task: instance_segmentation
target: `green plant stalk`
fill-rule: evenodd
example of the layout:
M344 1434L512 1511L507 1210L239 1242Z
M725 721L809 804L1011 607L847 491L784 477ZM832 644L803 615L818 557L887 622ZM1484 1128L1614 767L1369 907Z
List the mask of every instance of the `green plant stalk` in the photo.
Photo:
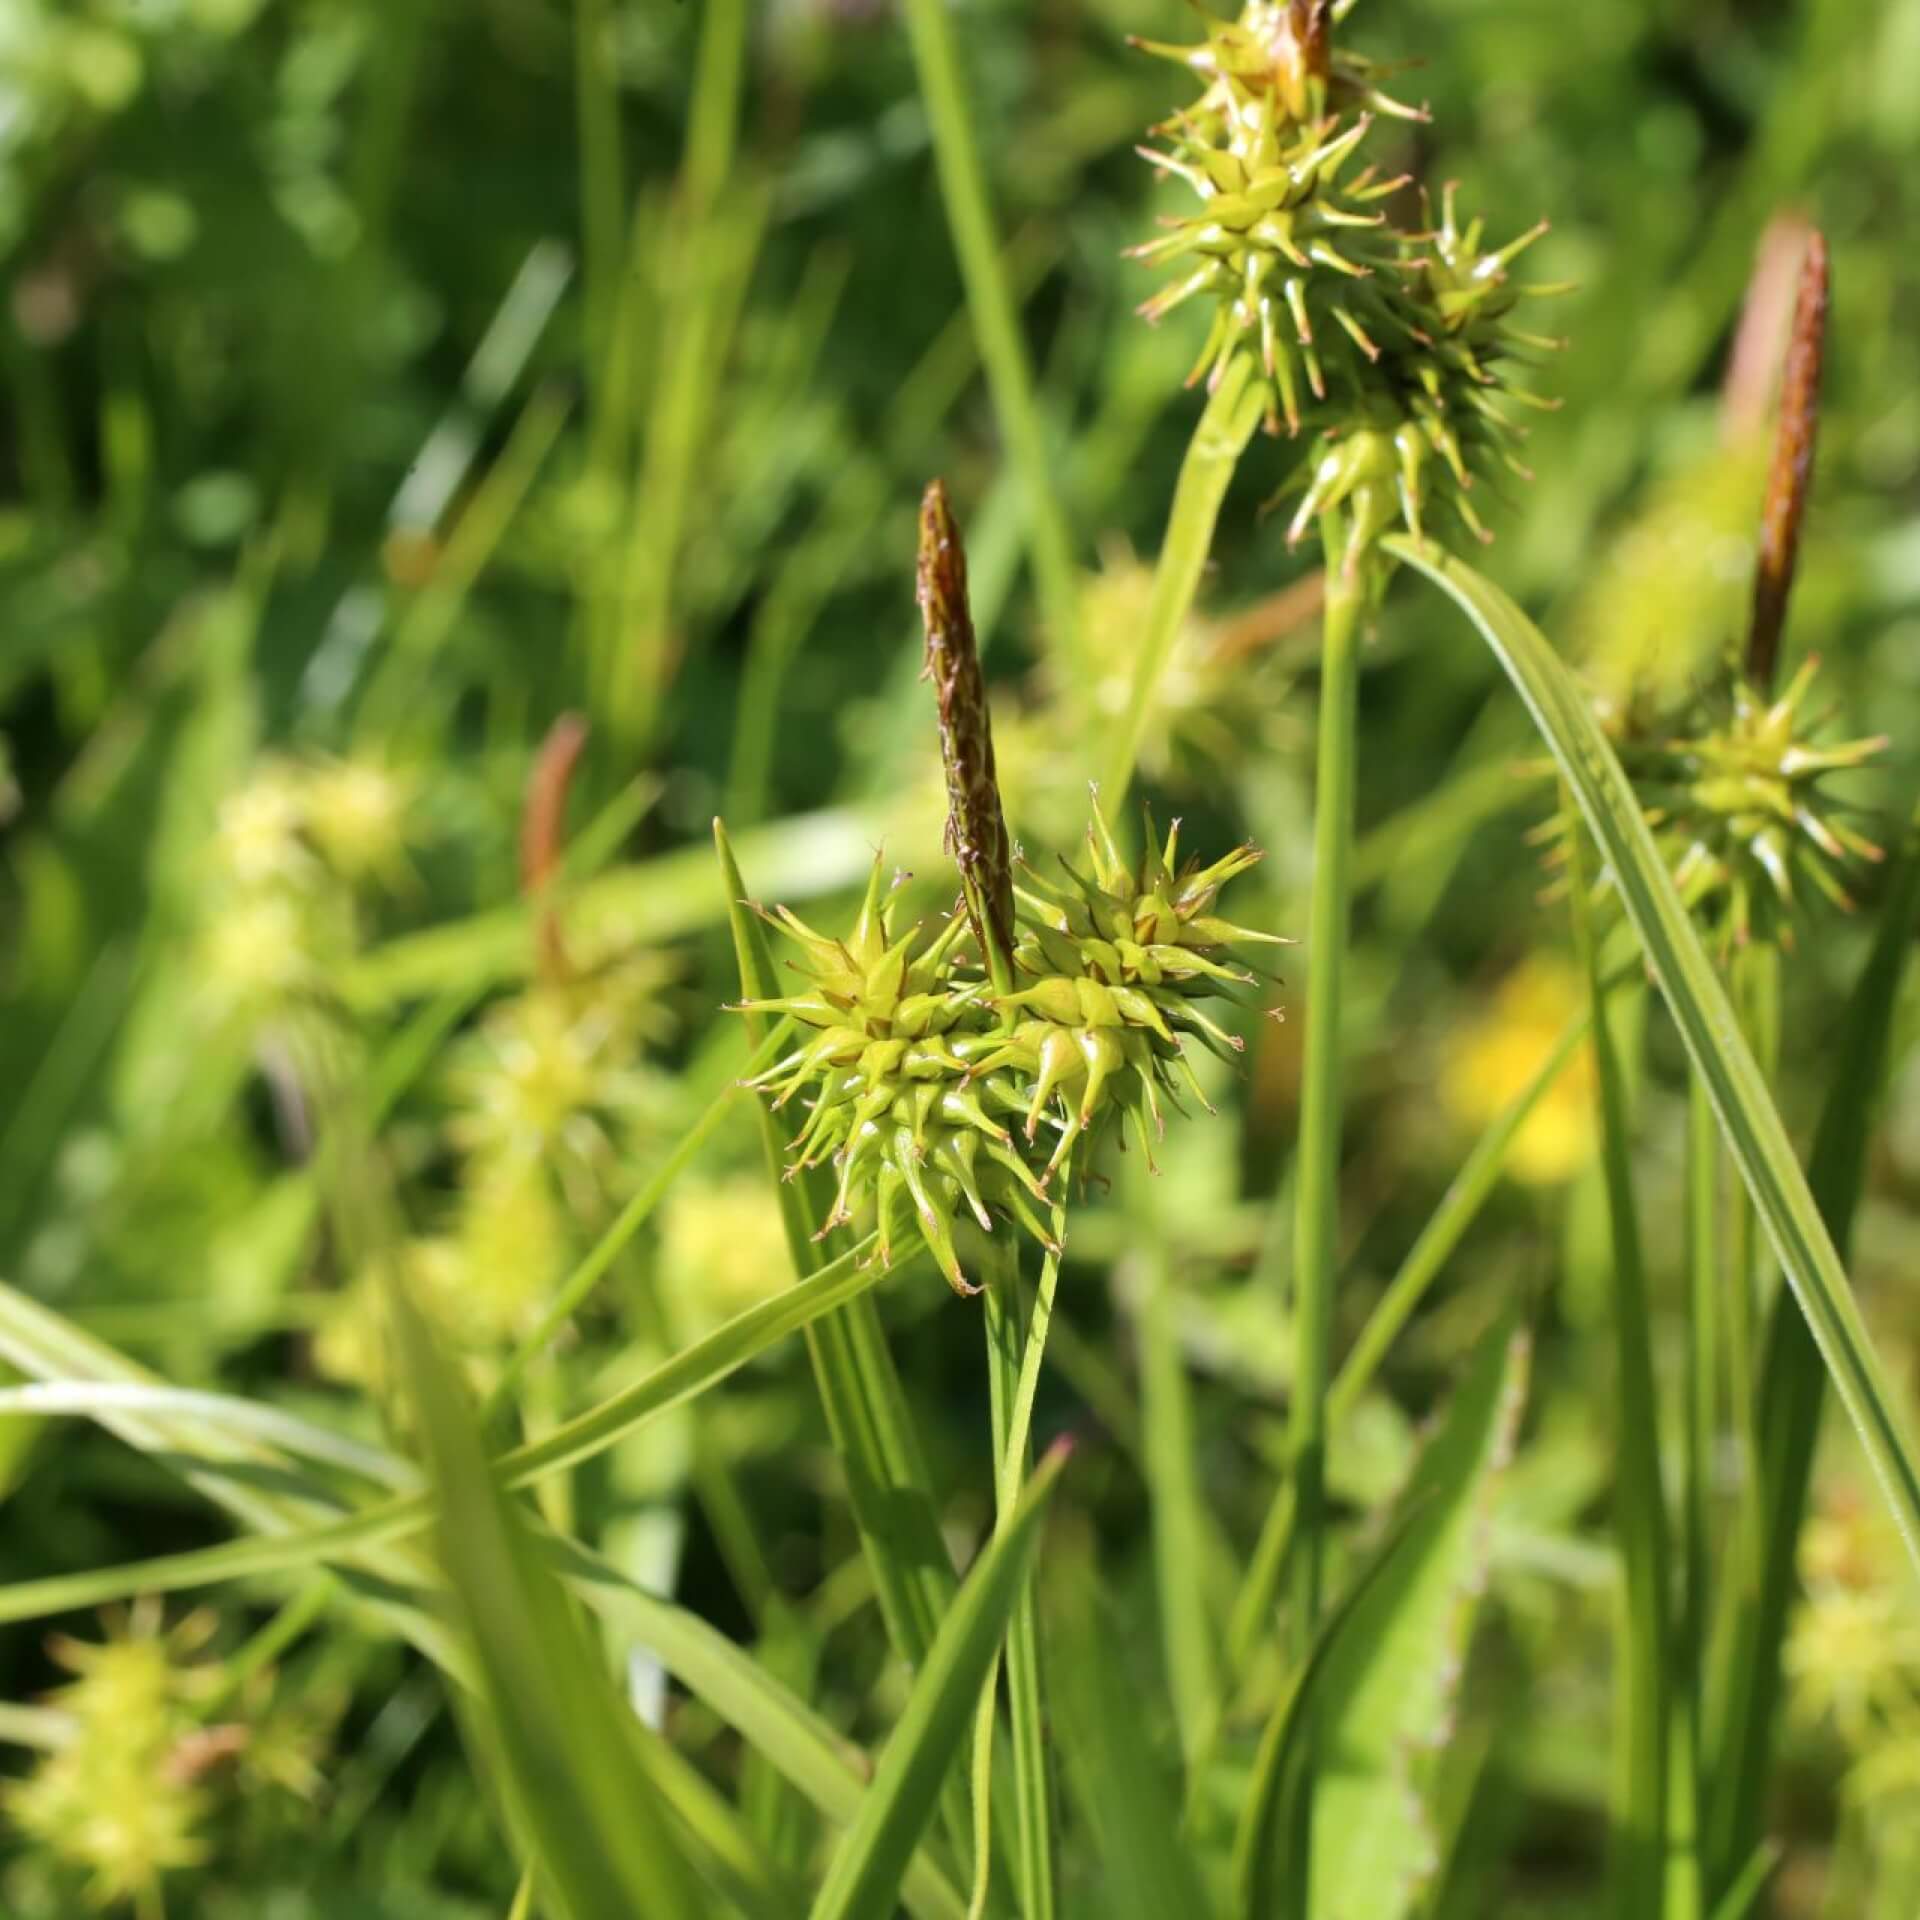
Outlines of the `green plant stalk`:
M1009 274L995 225L953 30L944 0L905 0L904 11L923 102L927 113L946 215L998 421L1027 500L1030 550L1042 617L1073 659L1081 658L1077 613L1078 588L1071 531L1054 479L1054 466Z
M1530 1079L1480 1137L1399 1267L1349 1351L1327 1395L1327 1421L1334 1426L1349 1417L1372 1382L1390 1348L1466 1234L1501 1177L1514 1138L1587 1038L1592 1015L1584 1007L1568 1024ZM1226 1672L1230 1684L1244 1674L1271 1619L1291 1549L1296 1516L1294 1483L1281 1481L1235 1602L1229 1625ZM1622 973L1609 982L1609 992L1630 976Z
M1351 880L1356 776L1359 658L1364 592L1360 570L1347 567L1343 518L1330 511L1320 522L1328 577L1323 619L1315 798L1314 859L1307 934L1309 975L1295 1197L1294 1280L1295 1355L1288 1429L1297 1537L1293 1557L1291 1628L1295 1665L1303 1668L1320 1630L1327 1552L1325 1461L1340 1227L1339 1189L1344 1103L1342 1000L1351 918ZM1309 1720L1287 1825L1292 1911L1306 1916L1311 1906L1313 1806L1318 1760L1316 1732Z
M674 601L687 514L746 286L764 231L766 199L754 189L727 195L735 170L747 48L747 0L715 0L704 9L687 132L664 241L653 249L662 308L652 391L640 397L646 408L646 442L628 507L632 527L614 615L595 621L594 641L605 654L594 663L607 720L617 744L633 750L650 744L674 659Z
M1136 765L1153 700L1181 628L1192 607L1209 554L1221 506L1239 460L1262 418L1263 405L1250 357L1237 355L1208 400L1185 454L1155 571L1127 707L1109 759L1104 763L1104 788L1111 817L1118 819Z
M1734 1560L1750 1592L1757 1592L1764 1578L1764 1517L1760 1508L1761 1404L1756 1398L1767 1249L1751 1196L1737 1183L1729 1198L1727 1236L1729 1248L1726 1335L1728 1390L1739 1497L1732 1537ZM1781 1029L1781 955L1770 943L1756 941L1734 954L1728 985L1742 1033L1770 1090L1777 1088Z
M1031 1413L1057 1286L1059 1256L1048 1254L1023 1342L1017 1241L994 1237L982 1266L984 1320L987 1340L995 1470L995 1538L1004 1535L1018 1507L1031 1463ZM1052 1788L1048 1765L1037 1609L1030 1578L1010 1622L1005 1652L1012 1737L1015 1808L1014 1874L1021 1920L1050 1920L1054 1912ZM994 1663L983 1691L975 1747L975 1915L983 1914L991 1882L990 1805L998 1664Z
M1303 1057L1296 1199L1294 1279L1296 1351L1290 1429L1297 1522L1302 1537L1297 1558L1293 1632L1296 1657L1304 1659L1318 1625L1324 1577L1324 1463L1335 1290L1339 1252L1339 1177L1343 1121L1342 990L1351 914L1350 878L1357 751L1357 705L1362 589L1358 578L1344 579L1342 531L1330 515L1325 531L1329 584L1324 614L1315 796L1314 858L1306 950L1310 969Z
M660 1204L674 1181L711 1137L727 1114L740 1083L772 1063L793 1028L793 1021L783 1018L762 1038L735 1079L723 1088L563 1283L538 1322L516 1347L487 1396L483 1417L490 1421L504 1408L512 1391L531 1363L577 1311L619 1255Z
M1570 835L1574 941L1588 979L1599 1108L1601 1157L1612 1246L1613 1314L1620 1406L1616 1516L1624 1573L1624 1650L1619 1689L1621 1717L1615 1755L1616 1910L1623 1920L1657 1920L1662 1911L1666 1868L1667 1768L1670 1722L1667 1526L1659 1464L1658 1413L1644 1257L1633 1186L1625 1069L1604 1007L1605 985L1590 907L1592 875L1582 834Z
M597 436L618 417L617 396L606 389L617 384L616 367L621 364L616 339L625 270L625 196L616 62L611 44L608 0L574 0L575 84L578 122L586 357L596 385L590 408Z
M1719 1711L1716 1722L1714 1798L1707 1832L1710 1885L1734 1887L1759 1848L1781 1686L1781 1654L1795 1582L1795 1552L1807 1503L1826 1384L1820 1351L1792 1297L1783 1290L1771 1304L1755 1405L1764 1410L1758 1455L1759 1583L1726 1582L1716 1640ZM1809 1183L1836 1248L1845 1256L1864 1183L1872 1119L1884 1095L1894 1020L1920 903L1920 863L1909 843L1888 884L1875 946L1853 995L1810 1160Z
M1151 1528L1162 1645L1189 1792L1204 1749L1211 1703L1218 1695L1218 1654L1206 1604L1204 1507L1195 1467L1191 1395L1174 1316L1171 1256L1156 1231L1139 1264L1143 1290L1139 1313L1142 1418L1146 1476L1151 1498Z
M849 1504L873 1575L876 1595L890 1640L909 1669L920 1670L959 1585L940 1529L925 1458L873 1301L863 1296L807 1327L806 1338L829 1435L845 1476ZM781 1131L763 1103L755 1102L796 1275L803 1279L823 1263L815 1234L831 1203L815 1173L787 1179ZM744 1000L772 997L777 975L765 935L746 908L747 892L723 824L714 827ZM972 1834L964 1782L956 1773L942 1799L942 1819L956 1851L964 1859ZM750 1037L760 1043L765 1022L744 1014Z
M1712 1624L1713 1486L1718 1423L1722 1270L1720 1256L1719 1137L1711 1103L1697 1073L1689 1076L1685 1162L1688 1295L1685 1538L1682 1652L1686 1667L1676 1691L1675 1783L1670 1801L1674 1870L1668 1885L1670 1920L1697 1920L1704 1907L1702 1852L1706 1803L1709 1656Z

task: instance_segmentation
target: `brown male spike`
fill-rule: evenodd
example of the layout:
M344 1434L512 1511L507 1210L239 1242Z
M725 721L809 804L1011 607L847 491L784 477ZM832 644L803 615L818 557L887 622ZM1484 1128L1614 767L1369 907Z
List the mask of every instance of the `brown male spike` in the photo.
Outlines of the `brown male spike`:
M925 488L919 520L917 591L926 639L926 676L934 681L949 805L944 844L960 870L968 918L990 977L1004 990L1011 983L1014 925L1012 854L996 775L989 710L968 600L965 553L943 480L936 478Z
M1780 416L1765 504L1746 664L1749 681L1764 694L1773 684L1812 473L1817 439L1820 388L1830 299L1830 258L1824 236L1816 228L1808 234L1782 385Z

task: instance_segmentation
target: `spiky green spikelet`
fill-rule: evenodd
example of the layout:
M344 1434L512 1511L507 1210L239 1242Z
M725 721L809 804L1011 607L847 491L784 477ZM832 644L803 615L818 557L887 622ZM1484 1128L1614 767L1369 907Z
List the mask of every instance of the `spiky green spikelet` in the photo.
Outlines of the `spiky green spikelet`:
M1780 696L1769 701L1740 676L1733 683L1730 712L1721 724L1671 742L1645 782L1650 821L1675 850L1673 878L1687 904L1723 910L1726 935L1740 944L1757 935L1791 941L1791 916L1805 903L1803 880L1843 912L1854 905L1846 878L1850 864L1881 862L1884 851L1846 823L1841 805L1822 785L1828 776L1859 769L1888 746L1885 735L1819 746L1820 720L1805 713L1820 662L1809 655Z
M1156 321L1194 297L1212 297L1217 311L1192 380L1219 381L1237 354L1255 351L1266 388L1268 431L1314 429L1324 443L1288 485L1303 492L1288 535L1297 542L1318 516L1346 508L1348 565L1357 567L1395 523L1423 537L1431 502L1441 502L1478 539L1489 537L1469 494L1502 470L1529 477L1517 454L1525 436L1510 407L1548 405L1512 382L1511 363L1560 344L1515 324L1515 307L1528 291L1510 280L1512 262L1546 230L1542 224L1504 247L1488 247L1481 222L1460 223L1453 188L1444 192L1441 220L1411 231L1394 226L1383 204L1408 182L1367 165L1348 180L1383 112L1424 119L1380 93L1375 69L1331 46L1331 12L1323 0L1251 0L1237 22L1215 24L1199 48L1148 47L1207 79L1199 105L1158 129L1168 146L1140 149L1156 169L1184 180L1203 204L1132 255L1179 271L1140 311Z
M1095 795L1086 840L1090 874L1061 859L1062 885L1022 862L1026 884L1017 888L1021 934L1015 953L1018 987L994 1004L1020 1017L985 1065L1016 1068L1028 1086L1024 1136L1032 1144L1043 1119L1059 1128L1042 1177L1050 1181L1078 1140L1110 1117L1129 1115L1150 1166L1153 1142L1164 1133L1163 1095L1179 1110L1175 1067L1203 1106L1207 1104L1183 1047L1187 1035L1224 1057L1243 1051L1244 1041L1218 1024L1198 1003L1212 997L1238 998L1257 978L1230 961L1232 944L1287 942L1228 922L1212 912L1223 885L1258 862L1260 851L1244 844L1211 865L1178 867L1178 822L1160 845L1148 817L1145 852L1136 871L1123 861Z
M1257 976L1230 963L1229 946L1278 938L1233 925L1213 911L1222 887L1261 856L1245 845L1212 864L1177 867L1177 830L1147 850L1136 872L1123 863L1096 802L1088 834L1091 874L1061 861L1062 884L1021 863L1012 991L997 994L967 940L966 915L896 928L893 892L877 862L853 929L841 940L822 935L784 907L762 914L798 947L799 991L742 1005L740 1012L791 1016L808 1032L801 1044L750 1083L780 1110L805 1095L810 1109L791 1146L790 1172L832 1163L840 1182L822 1237L872 1205L883 1259L892 1260L894 1221L904 1199L940 1269L959 1292L970 1292L954 1233L962 1214L990 1233L1005 1218L1054 1251L1060 1239L1047 1215L1070 1168L1085 1169L1128 1115L1148 1159L1165 1123L1163 1098L1179 1110L1176 1074L1200 1094L1183 1046L1190 1036L1226 1057L1244 1046L1203 1008L1207 998L1238 998Z
M784 907L762 914L800 947L801 992L744 1004L740 1011L793 1016L812 1036L749 1085L772 1096L776 1111L810 1091L812 1109L792 1144L790 1173L832 1162L840 1170L837 1197L819 1236L854 1220L856 1207L870 1197L876 1209L882 1259L890 1261L896 1204L905 1195L933 1257L956 1290L969 1291L954 1241L955 1214L965 1209L989 1232L998 1208L1050 1247L1056 1243L1035 1206L1044 1189L1016 1149L1007 1117L1022 1111L1013 1075L981 1066L994 1025L984 1003L985 978L962 970L956 954L969 923L957 912L931 930L919 922L898 933L892 923L894 898L877 859L855 927L843 940L822 936Z
M854 928L839 940L820 934L786 908L758 912L799 947L799 992L747 1002L738 1011L793 1018L809 1037L750 1084L781 1109L806 1094L810 1106L790 1149L791 1173L833 1163L840 1183L820 1237L873 1205L880 1258L892 1261L894 1218L904 1198L934 1259L956 1290L971 1294L955 1237L963 1213L990 1234L1004 1218L1058 1252L1067 1180L1130 1115L1150 1162L1178 1065L1199 1093L1182 1048L1189 1036L1227 1055L1244 1045L1196 1004L1256 984L1226 953L1231 944L1274 939L1222 920L1214 911L1221 888L1260 857L1244 845L1213 864L1178 867L1178 827L1159 845L1148 820L1147 851L1136 871L1123 862L1095 797L1088 835L1090 877L1061 861L1065 884L1044 877L1012 853L997 782L990 719L967 599L964 552L943 486L928 486L920 523L919 590L949 793L948 847L960 870L962 905L937 922L895 926L896 897L877 858Z

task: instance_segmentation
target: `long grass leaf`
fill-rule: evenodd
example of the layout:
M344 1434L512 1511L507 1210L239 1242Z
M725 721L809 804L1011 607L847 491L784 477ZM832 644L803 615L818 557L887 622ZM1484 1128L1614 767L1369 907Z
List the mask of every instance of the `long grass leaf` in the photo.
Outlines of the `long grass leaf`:
M747 1310L609 1399L541 1437L501 1456L494 1464L509 1488L525 1487L610 1449L647 1421L696 1397L808 1322L843 1305L882 1277L878 1266L860 1264L871 1243L862 1242L802 1284ZM284 1516L256 1515L251 1507L234 1509L240 1518L265 1529L263 1537L103 1569L0 1587L0 1622L44 1616L149 1591L174 1591L221 1581L280 1573L353 1555L427 1528L434 1516L430 1498L416 1494L313 1526L309 1507L291 1530ZM149 1452L165 1449L165 1430L126 1424L140 1418L104 1401L93 1416ZM7 1324L17 1298L0 1285L0 1352L29 1368L33 1357L6 1343ZM224 1430L204 1421L195 1430L230 1445ZM313 1505L337 1507L328 1490L315 1486Z
M1781 1654L1795 1582L1795 1553L1807 1500L1824 1393L1821 1356L1789 1298L1777 1300L1767 1331L1756 1408L1762 1442L1759 1495L1761 1556L1758 1590L1738 1581L1724 1595L1718 1638L1721 1713L1716 1733L1716 1789L1708 1830L1710 1869L1715 1886L1727 1885L1759 1845L1766 1782L1771 1768L1781 1680ZM1837 1249L1847 1249L1865 1179L1868 1146L1886 1085L1895 1015L1920 910L1920 860L1912 833L1889 884L1872 953L1854 990L1833 1063L1831 1083L1810 1158L1810 1185Z
M1047 1501L1065 1463L1066 1451L1058 1448L1038 1469L1009 1525L994 1537L959 1590L922 1665L905 1708L887 1744L858 1817L841 1840L812 1911L812 1920L884 1920L893 1910L901 1878L916 1842L931 1820L970 1729L979 1692L1022 1589Z
M1694 1064L1708 1087L1728 1150L1753 1197L1801 1312L1916 1565L1920 1567L1920 1465L1896 1396L1850 1292L1845 1270L1716 972L1675 891L1627 779L1574 677L1538 630L1504 593L1455 559L1396 535L1386 546L1452 597L1478 628L1521 694L1603 852L1662 994Z
M1312 1914L1327 1920L1399 1920L1415 1908L1439 1855L1430 1779L1418 1757L1440 1751L1457 1708L1459 1682L1490 1560L1494 1510L1501 1472L1510 1459L1527 1388L1528 1338L1501 1328L1487 1338L1397 1502L1408 1532L1391 1564L1358 1601L1346 1628L1328 1655L1319 1717L1325 1767L1315 1794Z
M438 1548L457 1618L474 1651L481 1703L476 1742L498 1768L545 1882L571 1920L701 1920L713 1910L655 1787L645 1749L656 1740L627 1705L554 1576L536 1553L525 1519L494 1482L476 1418L421 1316L396 1284L391 1299L397 1346L439 1509Z
M1182 464L1139 641L1128 705L1104 768L1106 805L1117 817L1133 775L1154 698L1182 626L1191 610L1211 549L1214 530L1232 475L1261 417L1262 402L1248 356L1237 354L1199 419Z
M1071 533L1054 479L1055 470L1005 256L997 233L963 79L956 36L943 0L906 0L903 9L931 131L947 219L957 253L968 304L1000 426L1025 496L1029 545L1043 616L1059 644L1075 648L1077 583Z
M1613 1827L1616 1907L1623 1920L1660 1915L1666 1860L1671 1692L1669 1686L1669 1537L1660 1462L1659 1419L1644 1246L1632 1174L1632 1141L1625 1065L1606 1001L1604 976L1591 904L1593 881L1582 840L1574 836L1570 872L1575 946L1588 982L1612 1296L1610 1317L1619 1401L1614 1517L1623 1574L1621 1651L1616 1679L1619 1725L1614 1754Z

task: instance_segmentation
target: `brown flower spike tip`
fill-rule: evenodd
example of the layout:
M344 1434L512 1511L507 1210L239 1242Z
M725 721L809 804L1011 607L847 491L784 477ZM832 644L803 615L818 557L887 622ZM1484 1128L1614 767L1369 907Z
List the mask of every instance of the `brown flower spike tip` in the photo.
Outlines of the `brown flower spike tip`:
M989 974L1003 987L1010 982L1014 935L1014 897L1011 847L997 781L988 705L968 599L965 554L943 480L935 478L924 491L919 522L917 593L926 639L925 676L933 681L938 701L940 743L950 802L944 844L959 868L969 921Z

